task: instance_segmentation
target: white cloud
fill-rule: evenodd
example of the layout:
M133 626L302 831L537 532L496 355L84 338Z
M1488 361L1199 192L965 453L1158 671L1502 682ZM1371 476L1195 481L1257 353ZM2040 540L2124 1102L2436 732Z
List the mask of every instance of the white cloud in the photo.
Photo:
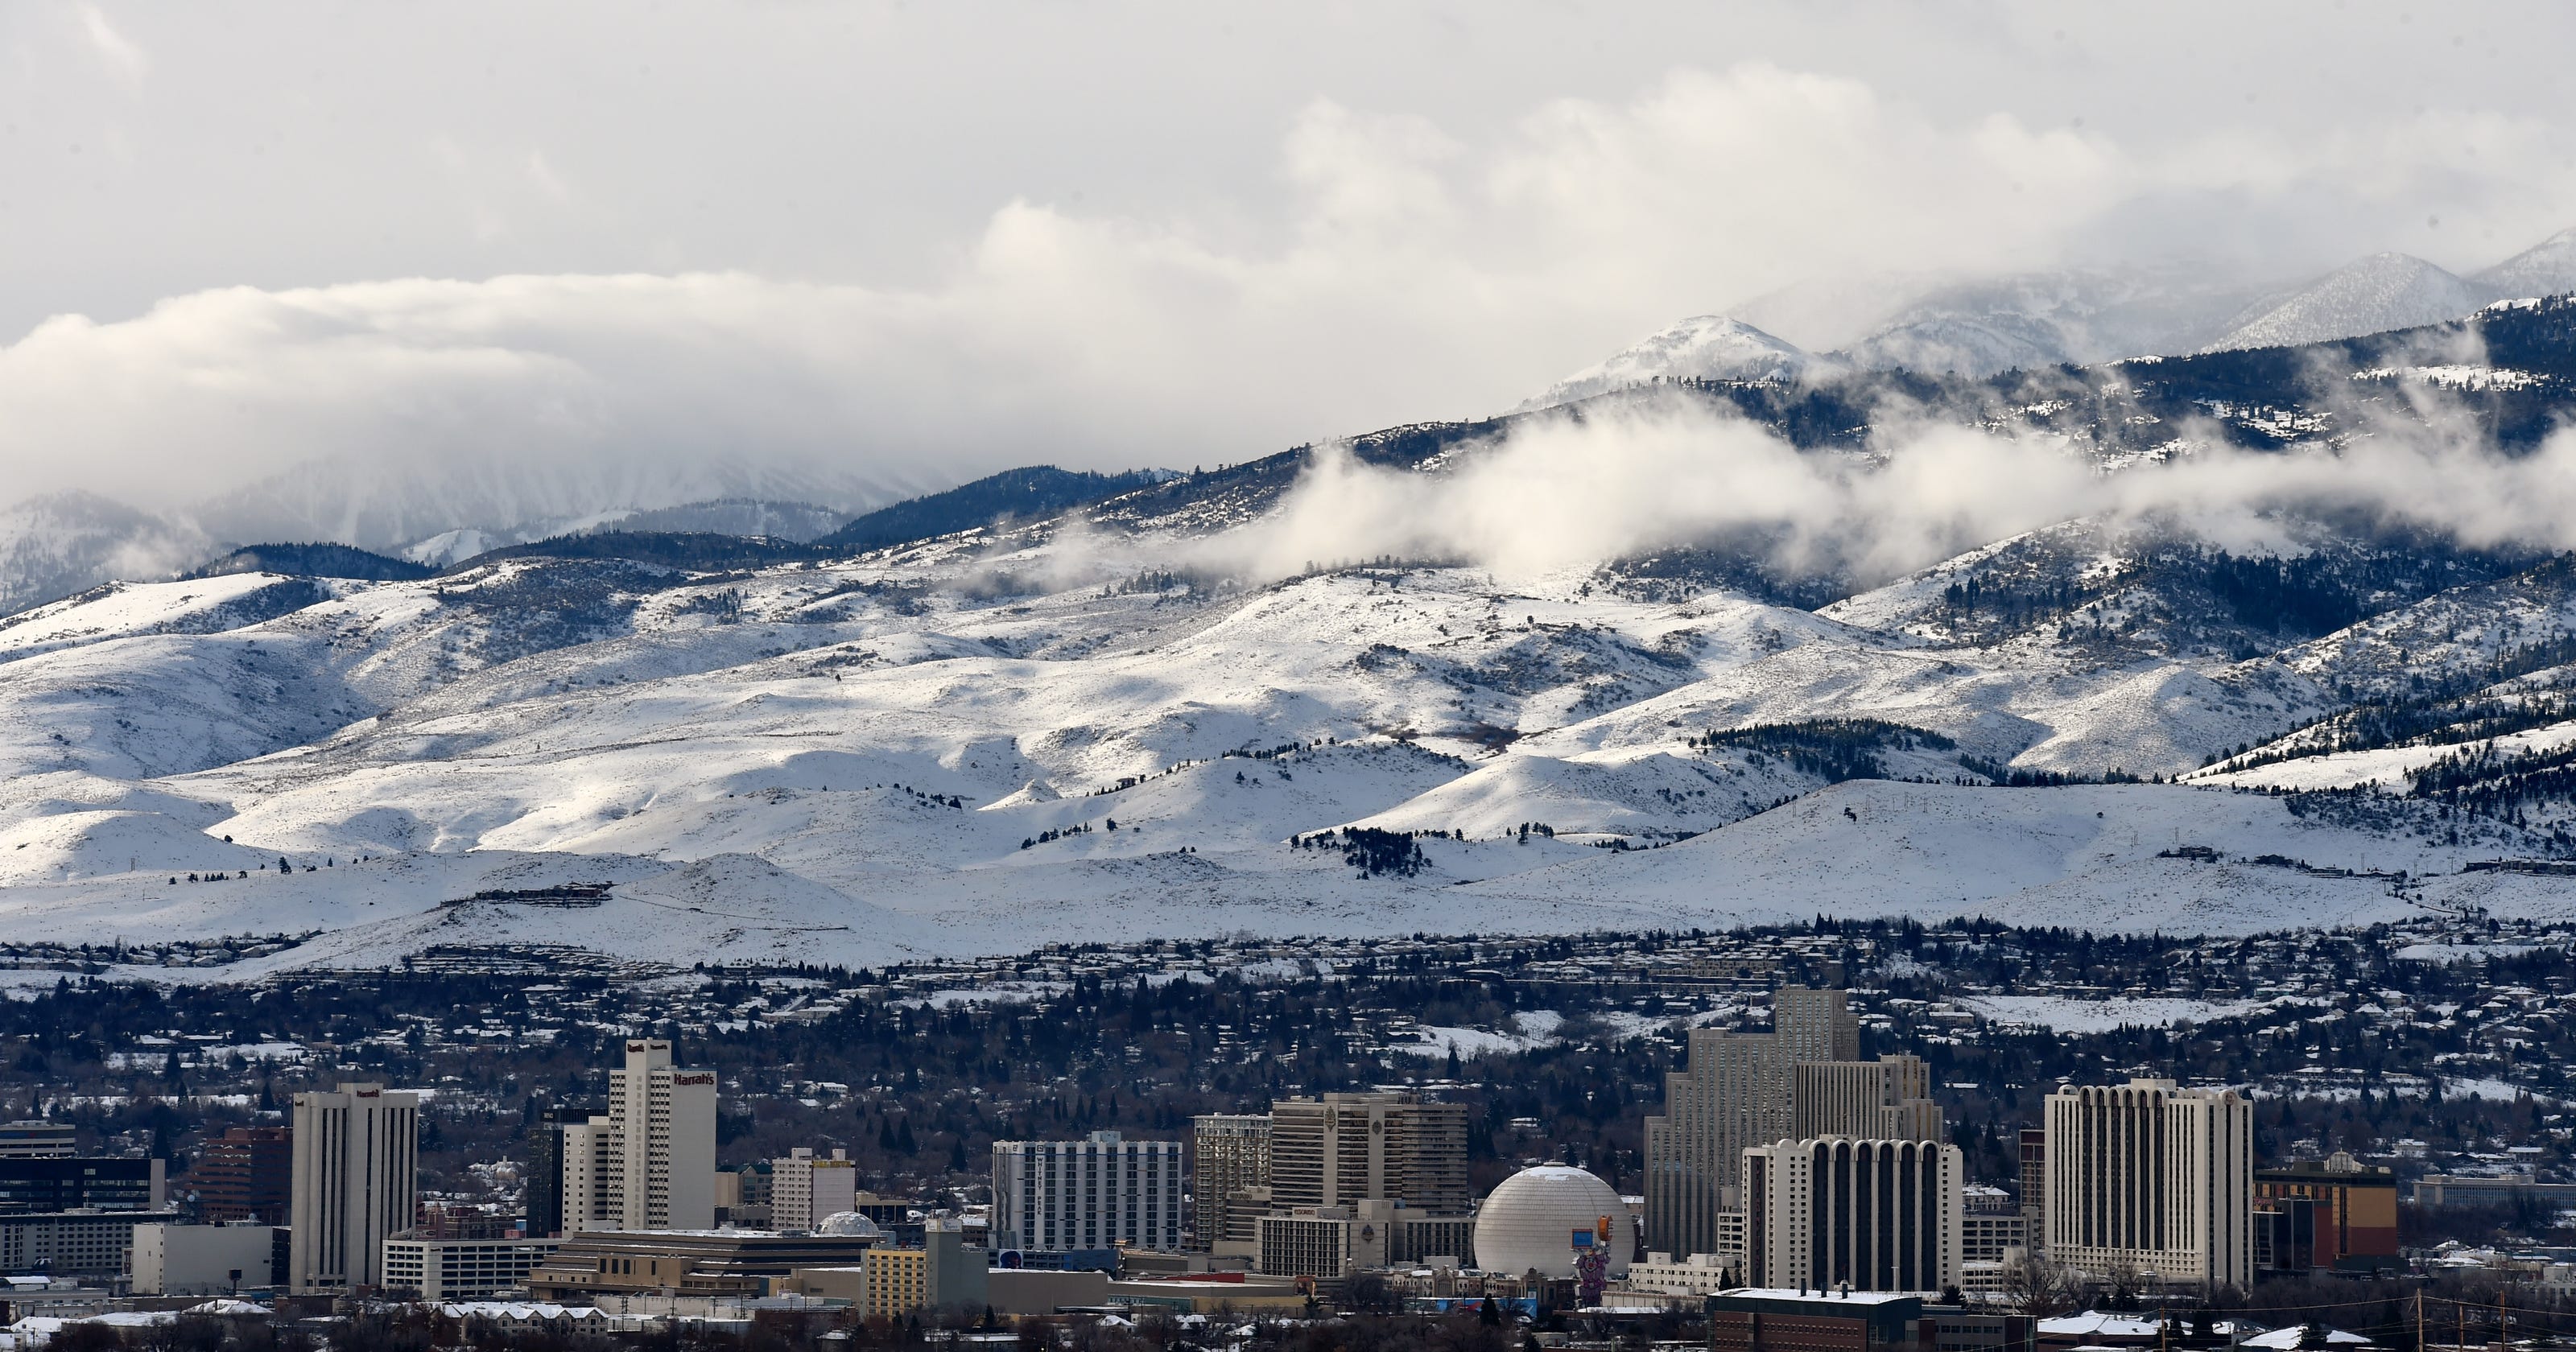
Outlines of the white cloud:
M113 77L130 86L139 85L150 72L151 64L148 54L113 25L105 14L94 4L82 4L77 8L82 34L102 64Z
M2104 135L1998 113L1944 118L1853 78L1748 62L1719 72L1679 69L1624 100L1556 98L1487 130L1314 100L1287 127L1275 163L1290 200L1277 230L1216 208L1091 213L1031 199L1001 206L936 276L901 286L790 278L739 271L375 281L295 289L224 288L177 297L117 323L58 317L0 351L0 460L21 492L81 486L172 507L321 458L404 467L500 454L534 466L651 468L721 456L818 467L880 482L956 479L1018 463L1187 466L1245 459L1313 438L1498 408L1666 322L1795 277L1886 269L1985 269L2042 264L2142 199L2299 192L2350 178L2372 143L2397 160L2336 191L2389 194L2460 179L2454 150L2478 146L2477 183L2529 180L2518 192L2565 191L2545 129L2509 118L2427 123L2418 136L2305 145L2253 134L2142 154ZM616 209L571 193L547 153L469 151L458 138L423 132L477 238L502 243L575 200L594 221Z
M1676 394L1568 418L1532 418L1438 476L1375 468L1328 447L1273 513L1248 528L1186 547L1190 563L1264 580L1376 556L1472 562L1522 580L1715 537L1774 541L1780 561L1794 568L1830 564L1871 585L1997 540L2078 517L2181 524L2213 539L2260 538L2252 516L2279 510L2426 528L2473 546L2576 548L2576 431L2561 432L2528 456L2502 457L2437 407L2424 422L2348 409L2364 432L2337 453L2243 453L2211 445L2174 461L2110 474L2051 440L2003 436L1952 425L1892 425L1867 455L1800 452L1758 426Z

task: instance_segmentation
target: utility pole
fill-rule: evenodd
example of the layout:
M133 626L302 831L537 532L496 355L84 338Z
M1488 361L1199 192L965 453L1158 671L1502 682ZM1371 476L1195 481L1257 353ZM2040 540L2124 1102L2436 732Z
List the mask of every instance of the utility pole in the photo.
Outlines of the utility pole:
M2417 1352L2426 1352L2424 1304L2424 1295L2420 1286L2415 1293L2414 1303L2417 1328Z

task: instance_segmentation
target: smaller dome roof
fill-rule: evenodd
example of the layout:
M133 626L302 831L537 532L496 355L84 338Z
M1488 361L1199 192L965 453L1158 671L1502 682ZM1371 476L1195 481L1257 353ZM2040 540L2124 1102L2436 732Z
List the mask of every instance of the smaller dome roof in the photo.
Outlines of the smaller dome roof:
M871 1220L859 1212L837 1212L826 1217L816 1228L816 1234L844 1237L882 1237L883 1231Z

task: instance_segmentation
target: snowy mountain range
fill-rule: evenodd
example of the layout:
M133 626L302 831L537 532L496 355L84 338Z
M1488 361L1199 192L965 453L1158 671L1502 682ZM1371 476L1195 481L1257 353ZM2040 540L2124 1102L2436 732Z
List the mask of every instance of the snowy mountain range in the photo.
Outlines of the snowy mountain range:
M173 577L229 547L283 541L330 541L445 566L491 549L599 527L669 531L697 530L804 540L827 534L857 513L945 485L871 476L840 468L773 464L750 456L711 456L684 462L629 460L611 454L548 464L499 454L385 465L345 458L309 464L178 511L147 512L96 494L55 494L0 507L0 616L116 579Z
M1696 408L1767 427L1800 455L1873 470L1873 400L1900 394L1910 417L2049 439L2107 475L2217 452L2357 455L2379 431L2353 424L2351 392L2413 382L2417 417L2442 401L2522 455L2576 403L2576 302L2496 308L2429 332L1986 380L1796 366L1603 392L1564 409L1410 428L1141 485L1059 515L716 570L672 565L644 531L472 562L425 579L372 580L258 571L115 585L0 619L0 924L17 941L287 934L293 946L185 979L223 980L498 943L574 946L654 962L883 961L1116 937L1683 928L1839 914L1982 915L2017 923L2216 934L2447 911L2565 916L2576 895L2576 559L2325 514L2088 515L2005 536L1888 578L1831 553L1784 557L1736 534L1630 551L1597 566L1515 570L1451 558L1350 560L1264 573L1244 542L1297 524L1310 495L1354 475L1400 502L1471 479L1521 435L1593 424L1649 402L1669 422ZM1710 324L1670 345L1717 356L1763 350L1758 335ZM2408 352L2475 345L2484 376L2407 365Z
M1689 318L1571 377L1517 406L1524 411L1662 379L1755 379L1794 373L1816 363L1980 376L2066 364L2091 365L2133 357L2316 343L2455 320L2497 300L2576 293L2576 228L2571 228L2465 279L2422 259L2398 253L2372 254L2314 279L2271 284L2196 265L2164 264L2132 268L2078 268L1969 280L1893 275L1819 279L1749 299L1720 314Z

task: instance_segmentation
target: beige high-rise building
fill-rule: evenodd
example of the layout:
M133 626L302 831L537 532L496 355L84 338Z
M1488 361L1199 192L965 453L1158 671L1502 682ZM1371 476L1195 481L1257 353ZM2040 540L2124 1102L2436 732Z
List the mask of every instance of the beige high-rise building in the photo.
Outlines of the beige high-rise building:
M1748 1149L1744 1155L1746 1282L1755 1287L1882 1292L1935 1292L1959 1285L1964 1158L1958 1148L1929 1141L1831 1138L1782 1141Z
M856 1168L842 1149L833 1150L829 1158L821 1158L810 1148L793 1148L790 1156L771 1161L772 1197L771 1225L777 1229L812 1230L832 1214L854 1210L856 1203Z
M294 1095L290 1197L289 1284L295 1294L341 1294L381 1285L384 1240L414 1224L419 1097L371 1083L344 1083L335 1091L307 1091Z
M619 1192L616 1181L615 1133L608 1115L592 1115L583 1123L566 1123L559 1128L559 1147L562 1153L562 1233L619 1229Z
M2045 1101L2045 1245L2051 1261L2102 1277L2133 1270L2170 1282L2248 1285L2253 1273L2251 1227L2251 1103L2230 1090L2178 1089L2172 1080L2134 1078L2123 1087L2062 1087Z
M1338 1093L1274 1101L1271 1114L1270 1179L1273 1211L1350 1205L1365 1200L1387 1200L1424 1214L1454 1216L1469 1214L1472 1203L1467 1174L1465 1106L1425 1101L1404 1093Z
M1267 1114L1209 1114L1193 1118L1192 1205L1194 1227L1189 1246L1202 1252L1218 1248L1237 1227L1231 1225L1230 1210L1259 1189L1264 1212L1271 1179L1272 1120Z
M1869 1061L1845 1060L1799 1062L1792 1067L1792 1137L1798 1139L1833 1136L1888 1140L1939 1141L1947 1134L1943 1112L1930 1097L1928 1065L1918 1057L1897 1053Z
M1679 1256L1717 1252L1719 1219L1739 1187L1744 1150L1791 1137L1795 1129L1793 1066L1802 1062L1858 1060L1858 1025L1844 991L1784 988L1774 993L1773 1029L1761 1033L1700 1029L1689 1034L1687 1069L1666 1075L1665 1112L1645 1119L1646 1213L1649 1247Z

